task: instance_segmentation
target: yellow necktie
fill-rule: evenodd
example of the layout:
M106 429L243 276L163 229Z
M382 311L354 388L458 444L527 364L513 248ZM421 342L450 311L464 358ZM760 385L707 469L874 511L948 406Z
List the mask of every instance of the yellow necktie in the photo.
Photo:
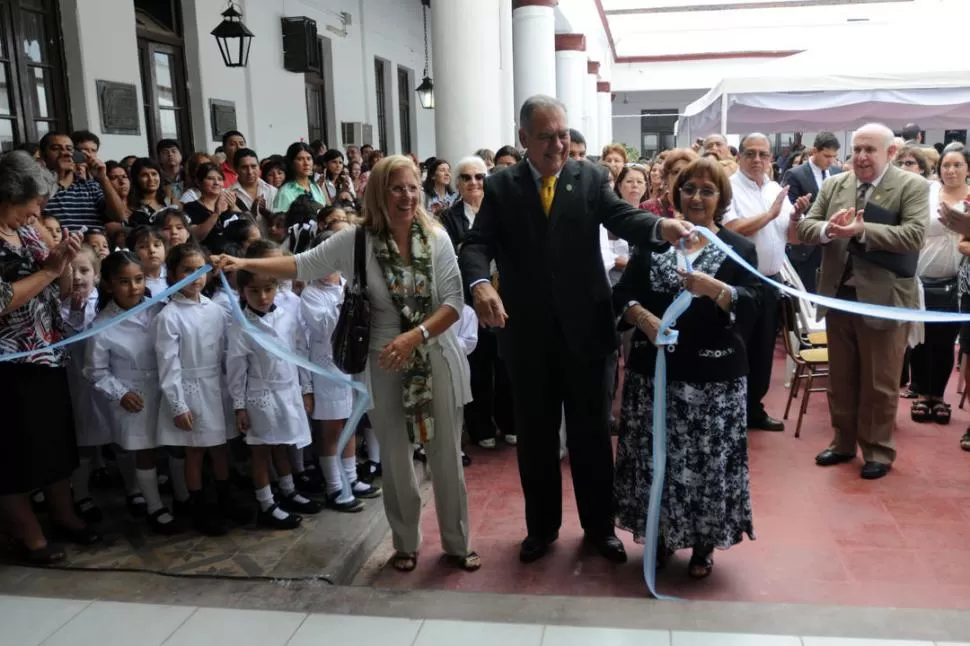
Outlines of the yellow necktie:
M554 176L545 176L541 178L540 200L545 214L548 216L550 212L554 197L557 178Z

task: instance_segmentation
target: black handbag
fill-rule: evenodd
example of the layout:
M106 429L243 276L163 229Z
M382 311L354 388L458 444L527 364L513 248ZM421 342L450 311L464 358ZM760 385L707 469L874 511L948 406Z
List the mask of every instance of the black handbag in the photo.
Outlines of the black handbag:
M365 231L363 227L358 225L355 236L354 263L354 273L353 280L347 283L337 324L332 336L333 359L336 366L346 374L358 374L365 370L369 350L371 319L371 309L367 292Z
M935 311L954 312L958 311L958 278L954 276L949 278L920 278L923 287L926 310Z

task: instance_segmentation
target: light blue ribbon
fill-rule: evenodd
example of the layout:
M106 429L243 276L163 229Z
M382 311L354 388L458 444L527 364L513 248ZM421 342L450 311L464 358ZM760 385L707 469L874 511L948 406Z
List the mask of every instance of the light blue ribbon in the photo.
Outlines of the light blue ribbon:
M57 349L85 340L103 332L108 329L129 319L157 304L165 300L202 276L208 273L212 269L210 265L205 265L190 275L167 288L159 294L155 295L132 308L74 335L52 344L29 351L0 355L0 363L29 357L50 352Z
M667 421L666 352L658 352L655 364L652 425L653 429L652 477L645 524L644 563L644 580L652 597L671 601L677 598L658 593L656 589L656 559L659 540L659 526L667 457ZM970 322L970 313L939 312L877 305L822 296L794 288L766 277L708 228L696 227L692 230L703 237L738 265L772 287L792 296L827 308L865 316L904 322ZM689 307L694 297L688 292L682 290L663 314L655 343L657 347L664 346L669 353L675 350L678 334L677 330L668 330ZM691 263L685 252L686 269L688 273L692 271ZM684 242L679 247L684 252Z
M342 456L345 448L370 404L370 395L365 385L336 370L331 370L318 365L280 345L277 341L256 328L244 315L237 299L229 299L233 317L244 333L265 350L283 361L297 365L336 384L350 387L358 393L352 411L338 439L337 455ZM343 496L352 495L350 483L341 469L342 492ZM220 273L220 278L224 288L231 294L232 290L224 273Z

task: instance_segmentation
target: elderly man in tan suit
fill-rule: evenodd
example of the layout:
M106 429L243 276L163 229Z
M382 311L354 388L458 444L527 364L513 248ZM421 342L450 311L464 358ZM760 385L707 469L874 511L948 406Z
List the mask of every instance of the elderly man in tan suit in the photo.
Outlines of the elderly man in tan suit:
M890 164L896 149L892 130L880 124L868 124L853 134L853 172L839 174L825 183L808 216L797 223L797 237L803 243L824 245L817 293L863 303L911 308L918 308L918 289L915 274L915 262L923 243L928 212L928 187L921 176L903 171ZM907 338L907 326L896 322L819 308L819 316L825 316L829 348L830 372L828 389L830 413L835 431L832 443L815 458L818 465L829 466L850 461L856 456L856 444L861 448L864 464L860 475L865 479L877 479L887 474L896 456L893 434L898 401L898 386Z

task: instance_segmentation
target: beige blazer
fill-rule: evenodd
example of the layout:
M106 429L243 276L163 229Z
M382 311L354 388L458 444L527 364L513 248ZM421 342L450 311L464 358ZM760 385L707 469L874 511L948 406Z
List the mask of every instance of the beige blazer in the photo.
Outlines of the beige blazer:
M865 249L901 253L918 253L923 246L928 208L928 194L926 180L919 175L891 166L868 201L900 215L900 224L894 226L865 222ZM890 271L856 256L852 259L858 302L898 307L919 308L917 278L900 278ZM858 182L853 172L839 173L825 182L809 213L797 226L798 239L807 244L820 244L820 238L828 219L840 209L855 207ZM835 239L824 245L818 288L818 294L835 297L844 273L848 255L848 239ZM866 317L866 323L875 329L887 329L897 324L891 321ZM819 307L817 311L820 319L826 312L827 308Z

